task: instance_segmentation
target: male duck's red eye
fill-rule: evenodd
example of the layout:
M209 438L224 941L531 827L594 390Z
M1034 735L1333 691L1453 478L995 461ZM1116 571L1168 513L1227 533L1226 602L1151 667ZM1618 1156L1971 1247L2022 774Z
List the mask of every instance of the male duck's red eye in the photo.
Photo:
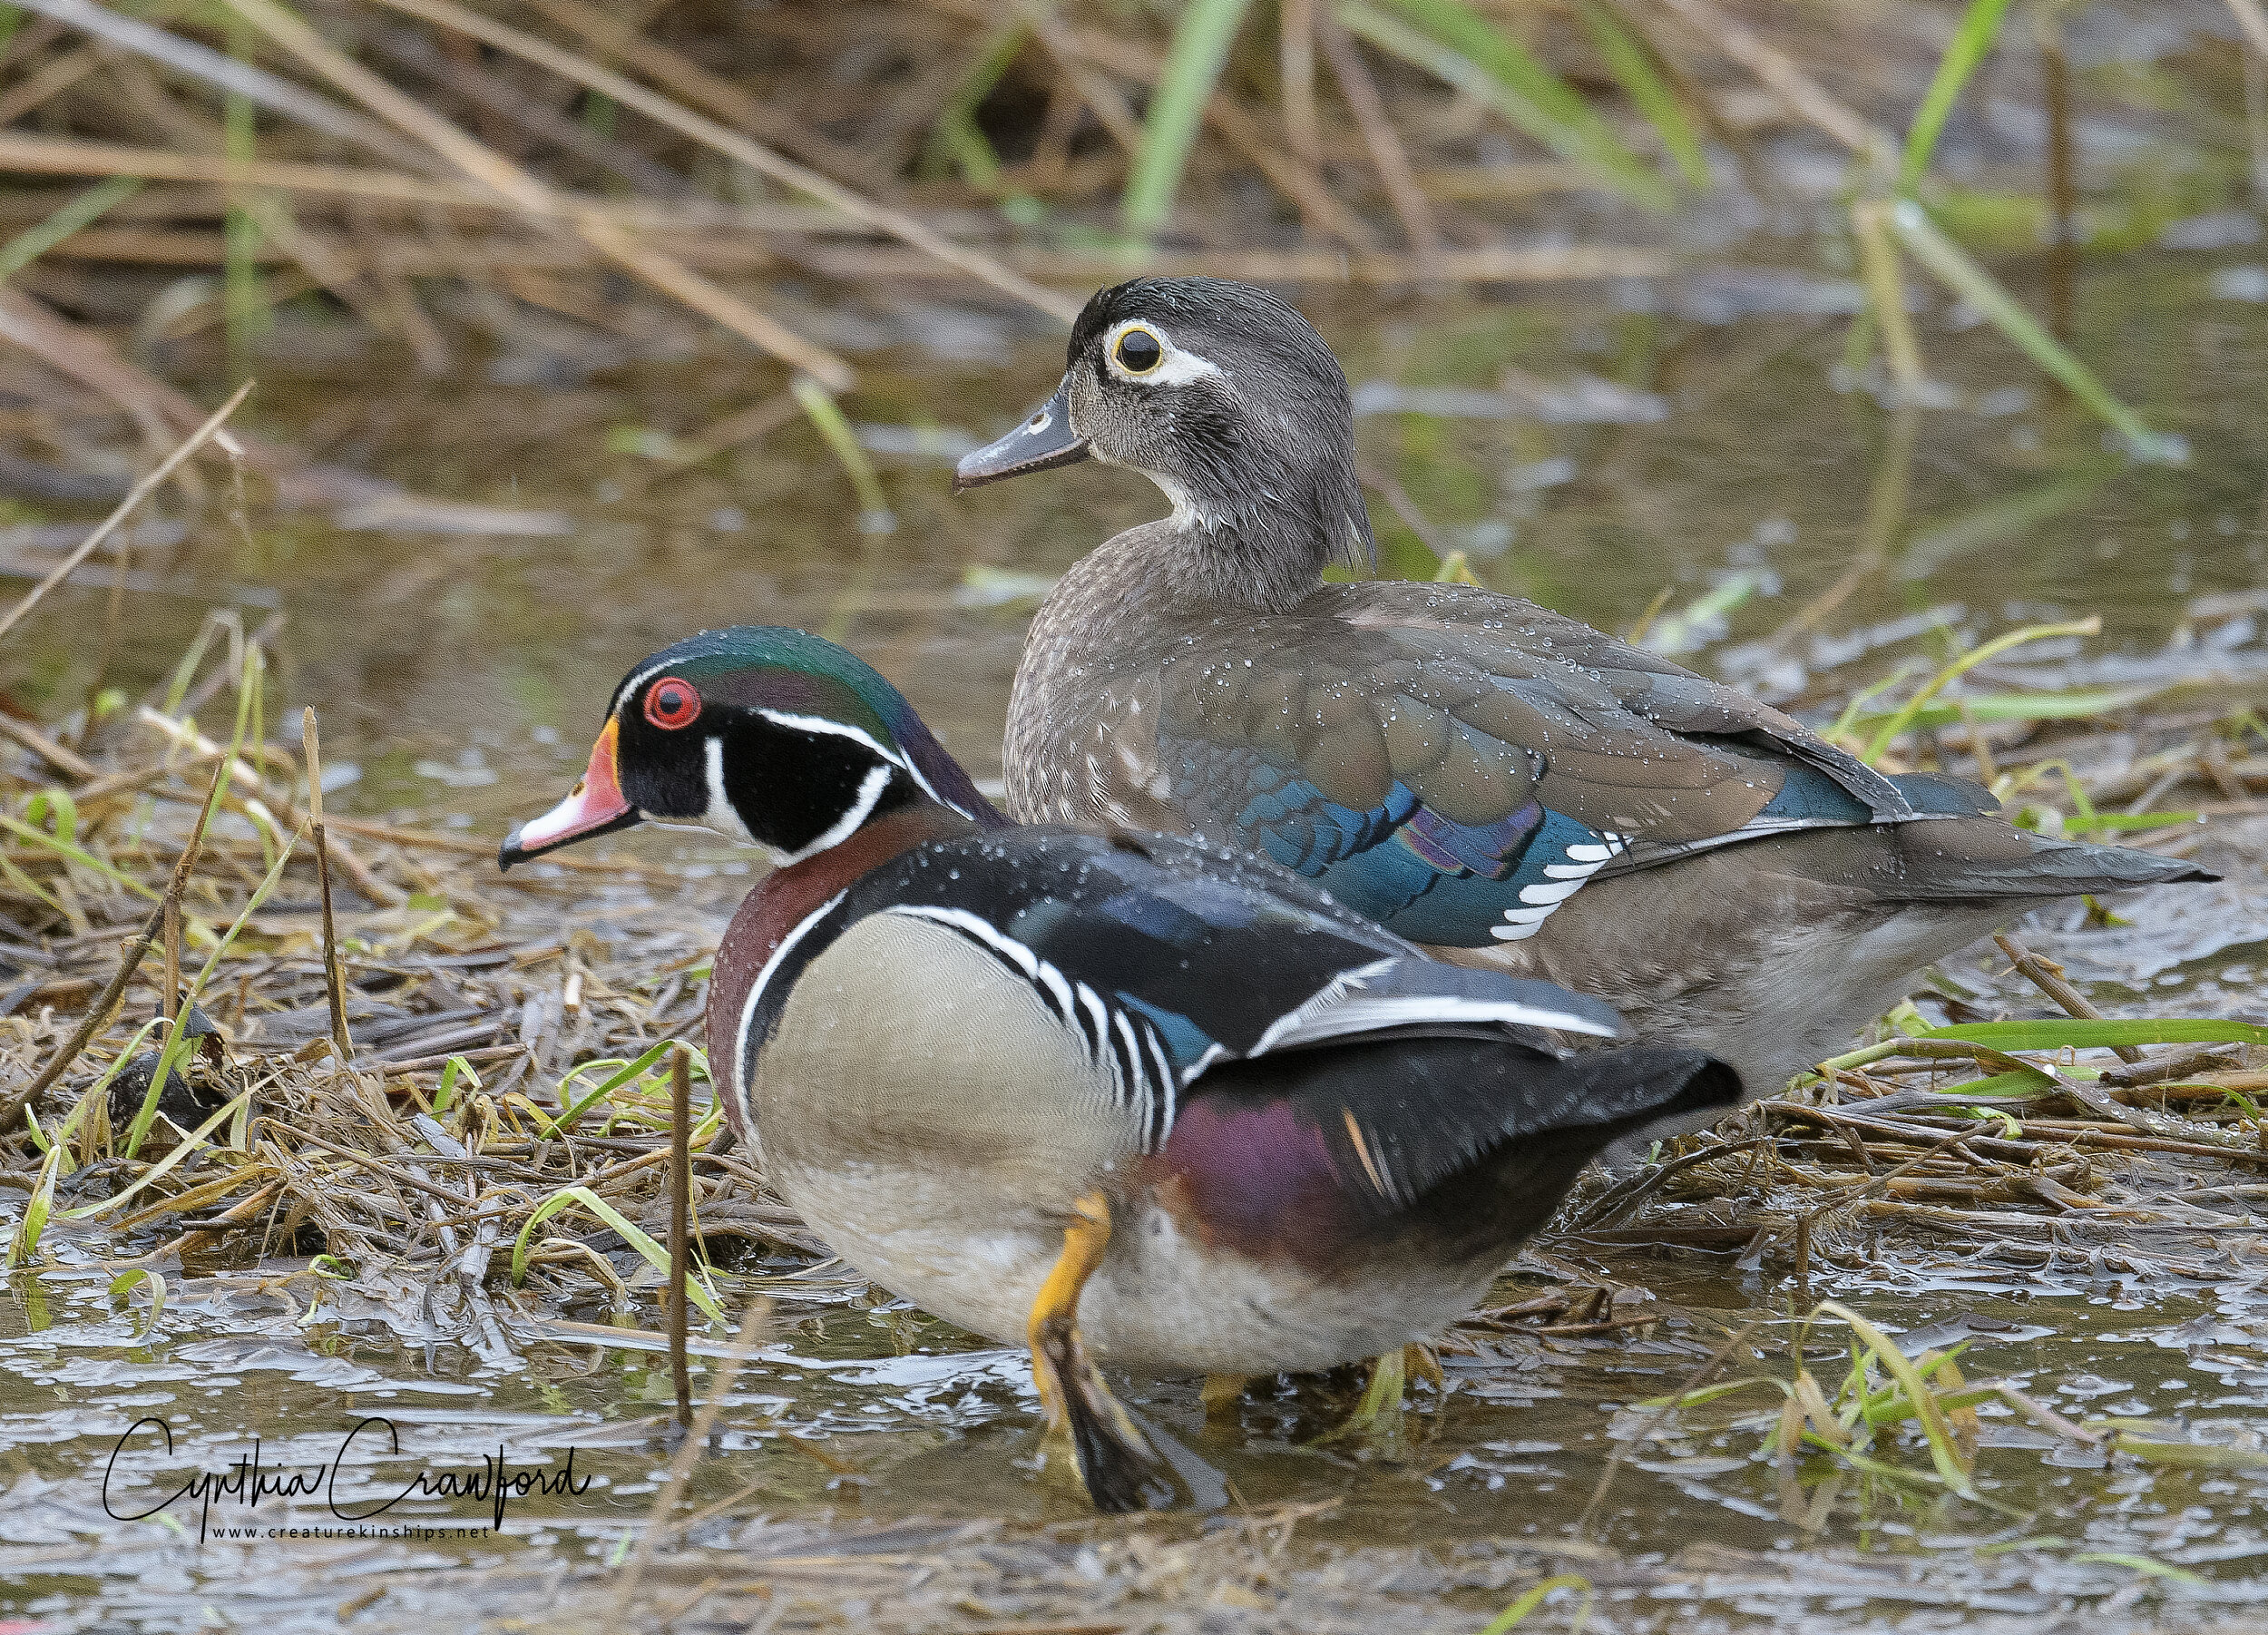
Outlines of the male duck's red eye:
M682 729L692 723L701 712L701 700L690 683L674 677L665 677L651 686L647 692L644 711L647 720L655 726L668 729Z

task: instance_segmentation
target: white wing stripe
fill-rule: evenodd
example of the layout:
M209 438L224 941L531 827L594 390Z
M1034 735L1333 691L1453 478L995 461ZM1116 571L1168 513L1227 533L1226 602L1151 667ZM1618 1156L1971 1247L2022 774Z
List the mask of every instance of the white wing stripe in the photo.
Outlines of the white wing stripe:
M1270 1042L1273 1048L1308 1044L1332 1038L1415 1023L1501 1023L1548 1028L1611 1038L1615 1032L1594 1019L1564 1011L1510 1001L1478 1000L1451 995L1383 995L1374 997L1353 997Z

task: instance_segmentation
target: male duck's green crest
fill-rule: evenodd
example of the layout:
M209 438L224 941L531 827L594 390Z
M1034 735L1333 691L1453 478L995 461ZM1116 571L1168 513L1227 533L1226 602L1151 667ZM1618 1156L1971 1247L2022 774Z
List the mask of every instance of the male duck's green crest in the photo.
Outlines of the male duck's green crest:
M876 671L841 647L803 631L777 627L734 627L703 633L655 654L631 672L616 690L583 778L558 807L519 829L499 850L503 867L571 842L649 820L699 824L793 862L837 844L871 819L907 804L928 800L984 825L1003 821L896 690ZM792 780L765 776L791 739L803 775Z

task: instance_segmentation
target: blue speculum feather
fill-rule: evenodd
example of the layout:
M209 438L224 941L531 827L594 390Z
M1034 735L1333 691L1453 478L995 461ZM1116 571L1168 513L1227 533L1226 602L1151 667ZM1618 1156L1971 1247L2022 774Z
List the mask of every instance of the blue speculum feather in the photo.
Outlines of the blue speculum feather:
M1412 940L1440 945L1485 946L1526 935L1621 844L1619 839L1530 802L1505 818L1485 825L1457 824L1423 805L1407 786L1396 781L1380 805L1362 811L1327 799L1313 781L1262 761L1246 773L1247 798L1234 824L1280 865L1316 880L1342 902ZM1858 804L1823 778L1815 800Z
M1799 762L1783 763L1783 786L1752 822L1759 826L1789 821L1832 826L1865 824L1872 818L1872 809L1822 770Z
M1217 1041L1188 1015L1145 1001L1123 990L1116 990L1113 996L1123 1004L1147 1017L1157 1028L1177 1072L1185 1074L1197 1064Z

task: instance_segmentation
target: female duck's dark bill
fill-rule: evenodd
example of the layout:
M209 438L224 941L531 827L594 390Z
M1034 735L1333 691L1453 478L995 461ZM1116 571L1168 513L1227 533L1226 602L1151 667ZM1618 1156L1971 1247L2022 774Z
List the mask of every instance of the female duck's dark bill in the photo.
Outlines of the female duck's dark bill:
M640 817L621 792L617 761L619 722L611 717L593 748L586 773L566 798L548 813L523 825L500 847L498 860L502 869L571 842L634 826Z
M995 480L1027 472L1067 465L1087 457L1088 441L1072 431L1069 408L1070 377L1068 374L1057 392L1022 424L1004 436L963 456L956 465L953 488L957 493Z

